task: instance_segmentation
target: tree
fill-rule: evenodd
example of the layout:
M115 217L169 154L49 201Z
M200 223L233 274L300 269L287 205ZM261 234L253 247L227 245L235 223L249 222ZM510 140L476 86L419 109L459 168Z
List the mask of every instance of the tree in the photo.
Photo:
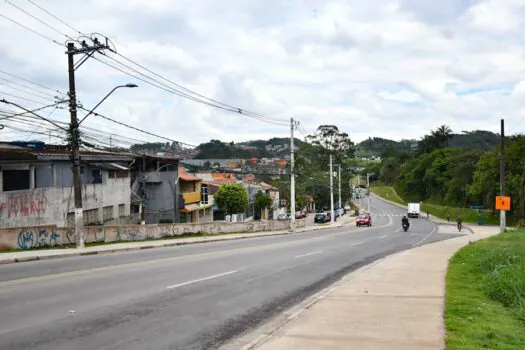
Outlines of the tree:
M331 154L335 154L339 153L343 154L351 151L354 145L350 139L348 133L340 132L337 126L333 125L322 125L317 128L316 134L307 136L307 138L313 145L317 146Z
M271 206L272 202L272 198L261 190L260 190L256 193L255 198L255 211L256 209L259 213L260 212L266 209Z
M210 170L212 167L212 165L210 161L208 160L206 160L203 164L203 170Z
M228 215L240 213L244 212L248 209L249 205L248 194L244 187L240 184L225 184L220 186L217 192L214 196L214 198L218 205L220 209L224 211Z
M452 135L452 130L449 126L445 125L441 125L437 130L433 131L432 131L431 135L436 139L437 143L440 148L447 147L448 147L449 140L452 138L453 134Z

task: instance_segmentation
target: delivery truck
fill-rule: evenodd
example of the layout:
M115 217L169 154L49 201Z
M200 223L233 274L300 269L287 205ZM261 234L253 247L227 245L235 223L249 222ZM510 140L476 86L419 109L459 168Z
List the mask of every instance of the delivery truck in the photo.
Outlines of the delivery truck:
M420 214L420 203L408 203L408 217L411 218L418 218Z

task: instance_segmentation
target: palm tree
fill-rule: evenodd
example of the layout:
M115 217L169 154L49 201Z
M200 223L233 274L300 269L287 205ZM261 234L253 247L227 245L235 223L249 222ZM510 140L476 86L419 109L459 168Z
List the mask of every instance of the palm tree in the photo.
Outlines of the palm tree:
M439 148L448 147L449 143L449 141L453 136L452 132L453 133L452 129L448 126L444 124L434 131L432 131L431 135L435 138L437 143L437 144L441 147Z

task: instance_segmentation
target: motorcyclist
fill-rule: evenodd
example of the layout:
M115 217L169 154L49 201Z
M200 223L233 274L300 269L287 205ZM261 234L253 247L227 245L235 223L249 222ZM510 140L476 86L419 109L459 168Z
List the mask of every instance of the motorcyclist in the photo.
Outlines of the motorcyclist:
M404 215L401 221L402 221L402 225L404 228L405 224L408 228L410 226L408 218L407 219L406 215Z
M456 219L457 227L459 231L461 231L462 225L462 218L458 215Z

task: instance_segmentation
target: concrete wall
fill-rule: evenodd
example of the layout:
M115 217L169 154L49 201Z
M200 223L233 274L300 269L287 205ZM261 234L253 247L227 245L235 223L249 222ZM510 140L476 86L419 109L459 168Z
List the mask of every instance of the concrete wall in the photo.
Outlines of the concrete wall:
M201 234L212 235L224 233L255 232L281 230L289 229L289 223L285 221L269 221L265 222L253 221L232 223L218 222L199 224L163 224L141 225L101 226L84 227L84 236L87 243L98 242L135 241L195 234ZM73 244L75 240L74 228L62 228L52 225L33 227L0 228L0 249L24 249L59 246ZM305 227L305 220L297 220L297 227Z
M67 222L68 215L72 219L74 210L73 187L50 187L31 190L0 192L0 227L20 227L50 225L63 226L69 226ZM130 178L108 179L107 184L95 184L83 185L82 191L83 197L83 211L98 210L94 222L103 223L103 207L113 206L112 220L120 217L119 204L124 204L124 212L126 216L130 216Z
M146 188L145 188L147 197L146 206L146 214L151 213L155 213L161 211L167 211L173 214L174 202L173 190L170 183L174 184L177 179L177 171L168 171L164 172L160 171L159 176L161 182L151 183L146 182ZM168 217L172 217L170 213Z

